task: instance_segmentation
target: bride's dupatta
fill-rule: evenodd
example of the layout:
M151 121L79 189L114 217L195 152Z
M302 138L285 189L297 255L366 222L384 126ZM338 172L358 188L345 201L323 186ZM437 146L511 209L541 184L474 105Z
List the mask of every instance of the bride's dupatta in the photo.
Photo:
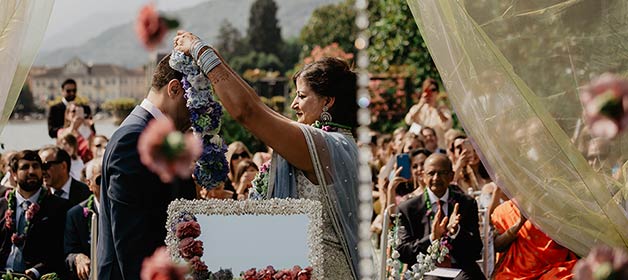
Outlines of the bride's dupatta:
M305 125L300 125L306 140L318 182L324 193L323 209L329 209L323 211L330 211L330 216L335 230L350 264L354 279L358 279L357 272L359 257L357 249L358 243L358 188L359 184L358 177L358 148L352 136L337 132L328 132ZM297 198L296 169L286 160L275 152L272 159L268 195L275 198Z

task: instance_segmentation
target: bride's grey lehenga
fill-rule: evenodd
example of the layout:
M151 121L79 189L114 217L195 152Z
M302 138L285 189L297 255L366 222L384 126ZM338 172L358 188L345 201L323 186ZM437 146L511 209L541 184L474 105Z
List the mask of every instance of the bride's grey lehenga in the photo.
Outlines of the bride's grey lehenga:
M306 125L301 125L318 182L317 186L307 179L301 170L295 168L275 152L272 159L269 183L269 196L276 198L300 198L311 199L320 201L323 207L323 260L319 279L357 279L358 255L357 249L358 239L358 150L354 139L349 131L328 132Z

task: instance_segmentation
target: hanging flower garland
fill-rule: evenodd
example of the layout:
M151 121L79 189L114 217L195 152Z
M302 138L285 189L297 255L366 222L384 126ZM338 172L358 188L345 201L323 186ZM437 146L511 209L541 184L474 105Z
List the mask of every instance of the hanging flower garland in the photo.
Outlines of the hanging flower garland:
M31 222L34 217L38 212L41 204L46 195L46 191L41 191L38 199L36 203L32 203L24 213L26 222L23 234L18 234L16 226L17 226L16 216L17 202L16 194L14 193L18 190L12 190L14 191L7 192L5 197L8 203L8 208L5 213L5 226L9 232L12 232L11 238L11 242L16 245L20 246L26 238Z
M174 69L184 74L182 84L185 91L186 105L190 113L193 132L201 138L203 145L203 150L201 155L195 165L194 175L198 183L203 187L210 190L226 180L228 171L228 164L225 155L227 150L227 146L223 139L218 135L221 123L222 111L222 107L217 101L213 100L213 93L210 81L204 75L196 64L193 59L181 52L175 50L172 52L169 64Z

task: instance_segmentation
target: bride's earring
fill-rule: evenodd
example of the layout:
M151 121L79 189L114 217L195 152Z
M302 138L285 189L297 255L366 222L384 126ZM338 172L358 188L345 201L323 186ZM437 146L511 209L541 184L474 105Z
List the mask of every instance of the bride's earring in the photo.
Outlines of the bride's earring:
M320 116L320 121L323 123L328 123L332 121L332 115L328 112L328 108L326 105L323 107L323 111Z

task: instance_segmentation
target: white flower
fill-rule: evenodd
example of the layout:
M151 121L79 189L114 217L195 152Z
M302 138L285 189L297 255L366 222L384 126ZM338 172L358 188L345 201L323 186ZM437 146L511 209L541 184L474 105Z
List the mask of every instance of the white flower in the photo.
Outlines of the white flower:
M396 250L394 250L391 255L393 259L398 259L400 257L400 253Z

